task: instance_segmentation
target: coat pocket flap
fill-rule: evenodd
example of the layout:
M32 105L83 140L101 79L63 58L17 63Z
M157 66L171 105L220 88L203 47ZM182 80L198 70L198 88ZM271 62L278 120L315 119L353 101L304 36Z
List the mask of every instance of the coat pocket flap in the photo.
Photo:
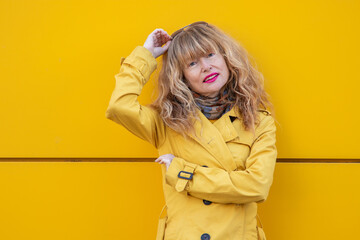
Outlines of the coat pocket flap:
M254 140L254 136L251 132L245 131L240 131L237 137L230 141L231 142L247 145L251 148L252 145Z

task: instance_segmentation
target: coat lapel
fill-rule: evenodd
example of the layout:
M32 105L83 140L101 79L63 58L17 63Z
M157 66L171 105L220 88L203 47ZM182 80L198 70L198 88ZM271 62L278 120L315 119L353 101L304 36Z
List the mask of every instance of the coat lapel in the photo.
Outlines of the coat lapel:
M200 110L197 110L200 120L195 121L195 134L189 134L189 136L203 146L208 152L214 156L216 160L220 163L223 168L229 171L236 169L236 164L230 151L225 142L230 141L238 136L237 132L232 124L230 119L229 114L232 110L224 115L213 124L206 118Z
M231 112L227 112L229 113L225 113L220 119L213 123L213 124L218 130L221 134L225 142L228 142L238 137L238 133L235 128L231 120L230 116L232 115Z

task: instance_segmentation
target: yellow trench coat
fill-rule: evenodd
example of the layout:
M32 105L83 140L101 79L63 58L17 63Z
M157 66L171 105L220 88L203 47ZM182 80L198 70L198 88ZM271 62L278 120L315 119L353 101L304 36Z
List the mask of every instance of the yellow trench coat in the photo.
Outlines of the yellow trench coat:
M241 117L236 115L234 108L212 123L198 110L200 121L195 123L196 135L190 135L186 138L165 125L157 112L149 107L140 105L137 99L144 85L157 66L156 60L146 48L138 45L126 59L122 57L120 72L115 75L116 85L111 97L106 114L107 118L123 126L137 136L149 142L157 148L160 155L171 153L176 156L173 160L168 170L162 164L163 182L163 188L167 209L167 214L165 231L158 233L157 239L174 240L257 240L257 202L262 202L267 198L273 179L273 175L277 154L275 133L276 129L273 118L269 112L264 110L259 110L259 122L256 127L255 135L243 128L241 121Z

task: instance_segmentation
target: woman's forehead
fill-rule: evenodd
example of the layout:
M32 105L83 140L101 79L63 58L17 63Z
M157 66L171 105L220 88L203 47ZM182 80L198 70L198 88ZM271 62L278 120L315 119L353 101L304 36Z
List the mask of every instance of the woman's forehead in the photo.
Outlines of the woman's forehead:
M181 52L180 53L182 59L187 60L194 59L205 56L206 55L212 52L218 53L218 49L214 46L206 45L204 46L198 45L202 47L195 48L183 47Z
M173 44L170 48L175 61L177 61L182 64L186 64L188 61L202 57L212 52L216 53L220 51L219 46L216 40L205 33L205 34L197 32L192 31L190 32L185 32L176 37L175 38Z

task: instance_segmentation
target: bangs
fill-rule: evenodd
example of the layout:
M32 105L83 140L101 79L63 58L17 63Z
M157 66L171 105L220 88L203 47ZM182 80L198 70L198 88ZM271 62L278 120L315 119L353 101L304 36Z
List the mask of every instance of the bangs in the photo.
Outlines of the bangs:
M191 28L193 29L188 29L178 34L180 36L176 36L173 41L174 41L172 45L177 47L172 48L170 52L175 61L177 61L182 68L186 66L191 60L200 58L206 55L211 52L215 52L216 53L220 52L219 44L213 40L215 38L203 29L197 29Z

